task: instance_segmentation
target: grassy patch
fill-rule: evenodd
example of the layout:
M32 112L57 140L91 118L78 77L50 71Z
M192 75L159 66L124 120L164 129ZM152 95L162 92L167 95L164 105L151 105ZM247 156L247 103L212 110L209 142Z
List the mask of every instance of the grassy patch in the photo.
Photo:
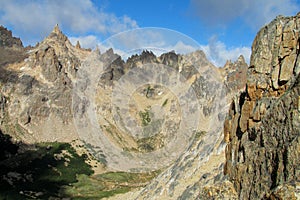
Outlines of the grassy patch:
M152 97L154 90L154 88L153 88L149 85L146 90L146 97L148 98Z
M156 172L146 173L138 173L116 172L110 172L90 177L85 175L78 175L78 182L70 186L65 187L64 192L72 196L72 199L99 199L111 196L122 193L125 193L135 188L143 186L160 173L157 170Z
M21 127L17 122L15 125L15 129L18 134L23 135L24 135L25 131L24 131L23 127Z

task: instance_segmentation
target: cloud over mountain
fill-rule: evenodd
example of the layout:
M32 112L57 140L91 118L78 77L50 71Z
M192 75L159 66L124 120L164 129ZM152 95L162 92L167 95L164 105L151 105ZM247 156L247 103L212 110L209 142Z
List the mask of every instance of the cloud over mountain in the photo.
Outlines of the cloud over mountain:
M14 28L14 32L18 35L22 35L24 40L29 42L35 42L42 39L46 35L49 33L56 23L60 24L66 32L75 32L79 34L83 34L91 32L102 34L112 34L129 29L138 27L137 22L126 15L121 16L117 16L113 13L106 12L103 8L99 8L90 0L68 0L62 1L58 0L44 1L27 1L14 0L10 1L5 1L1 2L0 13L0 24L9 24ZM34 40L36 41L29 41Z
M230 47L226 46L226 44L218 40L217 36L216 35L211 37L207 45L201 45L201 47L211 62L217 66L222 67L226 62L228 60L234 61L235 60L241 55L243 55L247 63L249 64L250 62L251 48L249 47L244 46L240 47Z

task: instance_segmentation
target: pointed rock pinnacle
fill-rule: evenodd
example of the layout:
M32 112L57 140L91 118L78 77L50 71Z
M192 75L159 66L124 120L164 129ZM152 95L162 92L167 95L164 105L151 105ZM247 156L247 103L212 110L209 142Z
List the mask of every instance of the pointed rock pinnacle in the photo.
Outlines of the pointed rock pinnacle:
M60 29L58 24L56 24L52 32L53 32L57 34L61 33Z

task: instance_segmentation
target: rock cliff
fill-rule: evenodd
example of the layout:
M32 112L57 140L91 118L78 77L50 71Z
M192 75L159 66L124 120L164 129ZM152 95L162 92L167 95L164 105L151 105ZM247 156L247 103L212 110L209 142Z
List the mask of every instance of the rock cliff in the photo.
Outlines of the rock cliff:
M227 143L226 152L226 163L224 169L225 174L228 175L238 193L239 199L261 199L265 198L274 199L295 199L299 198L300 176L300 142L300 128L299 97L300 93L299 76L300 67L299 42L300 15L293 17L285 17L279 16L268 25L262 28L257 35L253 43L251 61L247 76L246 91L232 102L228 117L225 123L224 133L224 137Z

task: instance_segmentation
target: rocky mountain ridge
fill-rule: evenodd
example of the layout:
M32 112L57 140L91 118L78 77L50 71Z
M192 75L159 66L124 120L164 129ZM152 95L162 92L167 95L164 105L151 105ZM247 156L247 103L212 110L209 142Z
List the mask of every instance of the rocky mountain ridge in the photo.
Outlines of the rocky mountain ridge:
M130 70L149 64L169 66L185 78L187 86L193 88L198 98L203 102L201 109L207 118L219 116L217 106L204 103L210 101L214 94L210 91L223 88L217 85L227 83L244 84L233 79L224 78L224 74L230 77L230 73L239 68L238 65L232 65L230 69L225 72L213 66L206 58L203 52L199 51L183 56L170 52L157 57L151 52L145 51L140 55L134 55L125 62L110 49L102 54L98 51L92 52L71 44L66 36L56 26L46 39L26 52L26 59L16 63L4 64L0 67L3 71L1 81L1 130L11 135L15 140L28 143L43 142L70 142L77 139L82 139L77 133L77 128L74 122L74 112L85 112L70 103L74 97L73 90L81 70L88 58L94 55L97 60L105 63L109 63L99 78L97 89L100 97L98 103L100 109L102 105L105 112L99 113L109 120L112 114L108 109L107 113L104 108L111 102L104 100L110 95L113 85ZM135 145L133 139L124 138L123 143L115 140L123 149L129 148L133 151L148 151L157 148L166 141L160 136L149 140L137 140ZM176 104L168 90L163 88L149 85L145 86L145 90L139 89L137 95L142 95L146 91L146 98L143 103L164 100L159 96L162 91L168 99L160 103L166 109L170 109L172 104ZM219 143L214 150L209 150L205 154L210 154L219 148L224 149L221 131L217 131L212 141ZM186 156L203 148L205 143L199 139L181 159L186 160ZM218 165L225 160L219 159L213 174L220 174L222 168ZM210 127L209 120L202 125L202 129L208 131ZM185 160L180 168L186 168L185 173L189 169L193 170L191 165L187 168ZM112 121L110 126L116 135L120 136L118 131L114 129L115 125ZM204 171L196 169L195 175ZM214 128L220 129L223 127L219 126ZM224 110L221 118L224 119ZM87 106L86 101L82 106ZM141 110L136 113L145 112Z

